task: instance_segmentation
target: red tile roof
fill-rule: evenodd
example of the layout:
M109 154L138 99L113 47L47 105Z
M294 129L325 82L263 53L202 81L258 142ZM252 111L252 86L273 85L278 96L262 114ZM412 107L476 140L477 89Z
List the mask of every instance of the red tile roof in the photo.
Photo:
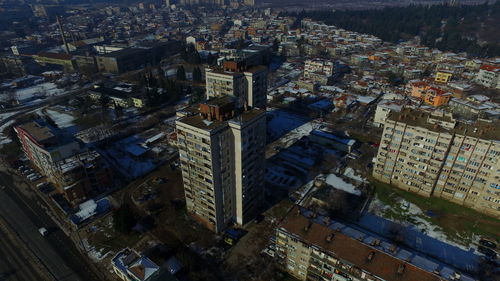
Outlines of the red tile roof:
M500 66L486 65L482 65L480 68L480 69L488 71L496 72L500 71Z
M280 226L289 232L301 237L301 239L324 249L364 270L369 272L388 281L441 281L441 278L437 275L422 269L363 243L339 232L336 232L328 227L314 222L306 232L304 229L310 223L308 219L302 215L297 215L298 207L296 206L282 222ZM334 238L329 243L325 238L334 232ZM398 273L399 266L404 266L403 273ZM367 258L373 252L375 252L371 260Z

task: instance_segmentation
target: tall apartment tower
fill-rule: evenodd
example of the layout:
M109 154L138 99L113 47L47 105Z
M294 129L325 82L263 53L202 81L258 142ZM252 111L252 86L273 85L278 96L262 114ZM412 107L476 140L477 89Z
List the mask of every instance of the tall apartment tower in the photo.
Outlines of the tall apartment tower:
M267 68L264 66L254 66L246 69L244 62L228 61L224 61L222 68L206 68L206 88L207 98L217 97L227 95L236 97L237 106L249 106L263 109L266 107L267 89Z
M244 224L254 218L262 202L265 166L266 123L265 110L259 109L237 108L234 96L222 96L210 100L200 105L198 110L177 113L178 117L176 124L179 150L185 193L187 209L190 214L213 231L218 232L222 231L229 223Z
M439 113L428 113L408 109L400 112L391 112L384 125L384 130L373 170L373 176L380 181L392 184L402 189L423 195L440 197L500 218L500 186L498 178L500 177L500 123L480 120L473 124L467 124L459 122L450 115Z

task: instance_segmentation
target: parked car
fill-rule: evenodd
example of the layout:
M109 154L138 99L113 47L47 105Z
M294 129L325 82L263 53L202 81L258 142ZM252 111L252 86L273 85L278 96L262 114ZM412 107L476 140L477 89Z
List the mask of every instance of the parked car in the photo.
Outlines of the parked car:
M42 227L38 229L39 233L43 236L45 236L49 234L48 230L44 227Z

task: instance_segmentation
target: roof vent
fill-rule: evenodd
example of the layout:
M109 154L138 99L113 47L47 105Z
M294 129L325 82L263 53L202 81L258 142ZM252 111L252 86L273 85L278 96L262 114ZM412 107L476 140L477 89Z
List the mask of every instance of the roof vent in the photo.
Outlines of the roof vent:
M327 235L326 240L327 242L331 242L334 236L334 233L330 233L332 234Z
M367 257L367 261L372 261L374 257L375 253L375 251L371 251Z
M325 225L329 225L331 221L332 220L328 217L324 217L323 222Z
M392 244L389 250L393 253L395 253L397 249L397 246L394 244Z
M401 275L403 274L405 269L405 265L404 264L400 264L397 271L398 274Z
M304 231L307 232L308 232L311 227L312 223L310 222L304 227Z
M372 246L379 246L381 241L378 239L374 239L371 243Z

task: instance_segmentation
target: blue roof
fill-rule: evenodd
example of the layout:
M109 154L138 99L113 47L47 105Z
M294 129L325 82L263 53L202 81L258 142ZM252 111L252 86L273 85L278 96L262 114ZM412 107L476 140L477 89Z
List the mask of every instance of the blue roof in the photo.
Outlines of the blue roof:
M354 145L355 141L354 139L342 138L327 132L322 131L318 130L313 130L310 135L314 135L330 139L343 144L346 145Z
M309 105L308 107L314 109L324 110L328 110L333 107L333 103L331 100L327 99L323 99Z
M126 151L135 156L140 156L147 152L149 150L137 144L130 144L125 147L125 149Z

